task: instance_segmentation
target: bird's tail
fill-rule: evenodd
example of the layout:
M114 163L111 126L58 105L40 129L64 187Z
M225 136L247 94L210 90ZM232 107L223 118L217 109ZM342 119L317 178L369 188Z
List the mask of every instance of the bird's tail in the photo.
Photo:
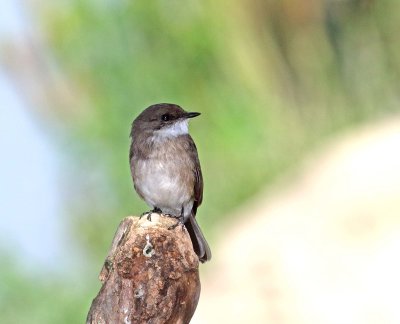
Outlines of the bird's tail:
M190 236L195 253L198 255L199 259L202 263L211 260L211 251L207 242L194 216L192 214L185 223L185 226Z

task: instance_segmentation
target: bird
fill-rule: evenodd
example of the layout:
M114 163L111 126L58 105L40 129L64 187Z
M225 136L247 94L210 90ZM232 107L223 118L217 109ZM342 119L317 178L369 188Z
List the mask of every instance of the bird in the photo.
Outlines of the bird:
M137 116L132 123L130 136L131 140L129 155L131 173L136 193L153 209L148 214L154 212L175 217L183 223L188 232L192 242L193 248L201 263L211 260L211 250L196 220L196 213L203 200L203 178L196 146L189 132L189 119L199 116L199 112L187 112L177 104L160 103L149 106Z

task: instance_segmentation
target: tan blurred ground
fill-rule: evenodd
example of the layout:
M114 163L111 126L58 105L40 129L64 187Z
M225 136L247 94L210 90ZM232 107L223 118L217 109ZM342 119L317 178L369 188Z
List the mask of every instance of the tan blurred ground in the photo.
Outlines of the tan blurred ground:
M191 323L308 323L339 324L400 323L400 116L356 130L332 141L307 160L299 173L287 178L284 183L263 194L237 212L240 216L230 229L221 229L220 246L214 248L214 257L203 277L200 304Z

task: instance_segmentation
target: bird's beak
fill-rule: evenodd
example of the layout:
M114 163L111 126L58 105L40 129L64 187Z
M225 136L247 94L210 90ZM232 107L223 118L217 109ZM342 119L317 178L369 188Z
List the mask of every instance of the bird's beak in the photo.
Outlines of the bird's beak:
M189 112L185 114L185 118L193 118L198 116L201 114L198 112Z

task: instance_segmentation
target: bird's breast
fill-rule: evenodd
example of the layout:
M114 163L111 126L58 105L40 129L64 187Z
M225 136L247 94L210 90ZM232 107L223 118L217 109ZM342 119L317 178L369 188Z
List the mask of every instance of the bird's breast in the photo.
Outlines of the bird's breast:
M172 148L160 147L159 149L153 150L145 159L133 159L131 164L133 178L136 190L150 206L157 207L161 209L164 213L169 213L179 215L182 207L190 210L193 203L194 179L192 162L187 154L184 150L178 150L172 146Z

